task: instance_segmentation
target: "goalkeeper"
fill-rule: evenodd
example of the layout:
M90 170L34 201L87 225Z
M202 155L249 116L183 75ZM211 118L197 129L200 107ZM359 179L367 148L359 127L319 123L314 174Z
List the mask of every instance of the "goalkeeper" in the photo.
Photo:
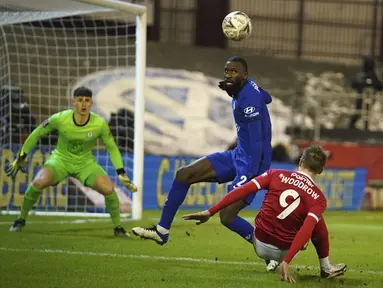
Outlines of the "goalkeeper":
M31 133L22 147L16 159L5 171L8 176L15 177L19 169L24 170L28 153L33 149L41 137L55 130L58 132L58 142L55 149L51 154L48 160L43 166L26 190L21 208L21 214L9 230L13 232L20 231L25 224L29 212L45 188L56 185L69 176L77 178L82 184L95 190L104 195L106 208L110 214L114 227L114 235L119 236L129 236L120 223L120 214L119 201L112 182L100 165L95 160L92 149L100 137L106 147L121 182L132 192L136 192L137 188L131 181L124 171L121 155L115 143L108 125L102 117L90 111L92 104L92 91L84 86L74 89L73 98L74 109L66 110L53 115Z

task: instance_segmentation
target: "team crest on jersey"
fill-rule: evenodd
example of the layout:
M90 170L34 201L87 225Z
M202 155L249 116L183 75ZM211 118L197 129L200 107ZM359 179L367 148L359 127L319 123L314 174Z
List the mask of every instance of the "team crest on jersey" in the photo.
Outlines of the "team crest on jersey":
M49 121L47 118L42 124L42 125L45 129L48 125L49 123Z
M88 136L89 138L93 136L92 132L88 132Z

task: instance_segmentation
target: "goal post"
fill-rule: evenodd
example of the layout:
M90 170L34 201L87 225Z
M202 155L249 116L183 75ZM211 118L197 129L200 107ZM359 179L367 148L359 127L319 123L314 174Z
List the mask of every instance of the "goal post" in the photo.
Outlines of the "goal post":
M14 181L4 174L4 167L15 154L15 149L21 146L26 136L47 117L61 110L71 108L71 93L76 86L85 83L98 95L95 101L94 111L105 117L113 132L118 146L122 149L128 173L138 188L138 193L130 193L120 185L116 190L132 199L130 204L126 198L124 209L136 220L142 218L143 196L145 85L146 61L146 38L147 14L145 6L117 0L79 0L72 3L81 3L83 10L72 8L62 11L47 6L47 11L37 12L24 7L4 6L0 5L0 13L8 14L8 22L5 16L0 23L0 89L0 117L2 124L0 131L0 178L2 189L0 196L0 210L2 214L16 214L21 203L23 193L38 169L47 158L55 143L54 137L48 137L29 158L29 170L26 174L20 173ZM108 216L105 210L99 208L93 203L100 203L100 198L72 178L70 183L45 190L38 208L34 213L39 215ZM121 106L122 114L107 105L104 89L108 91L134 91L131 103ZM95 156L102 167L110 174L115 173L108 156L102 146L96 146ZM129 87L121 87L124 77L131 77L126 82ZM68 192L71 186L75 185L75 194ZM122 123L134 123L134 128L125 126ZM23 1L31 6L34 0ZM120 86L110 90L113 83ZM67 191L60 194L64 186ZM111 179L117 182L115 174Z
M82 2L110 8L136 14L136 79L134 119L135 119L134 142L134 154L133 177L133 181L137 186L138 192L133 194L132 219L137 220L142 218L143 194L143 175L144 153L144 128L145 96L144 92L145 88L146 60L146 47L147 35L146 31L147 27L147 20L146 7L132 3L115 0L79 0Z

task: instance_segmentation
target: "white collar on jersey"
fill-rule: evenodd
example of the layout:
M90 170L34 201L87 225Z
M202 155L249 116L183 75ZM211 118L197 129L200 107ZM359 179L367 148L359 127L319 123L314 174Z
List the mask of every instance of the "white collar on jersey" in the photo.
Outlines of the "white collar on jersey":
M299 173L304 175L310 179L314 182L315 182L312 178L311 176L306 173L301 171L296 171Z

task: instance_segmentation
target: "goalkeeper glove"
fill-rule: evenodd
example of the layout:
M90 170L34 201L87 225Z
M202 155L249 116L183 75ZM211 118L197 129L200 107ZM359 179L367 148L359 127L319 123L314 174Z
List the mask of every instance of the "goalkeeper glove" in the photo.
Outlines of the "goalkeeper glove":
M6 166L5 172L7 176L14 178L17 174L20 169L23 173L27 172L25 170L27 154L26 154L21 150L18 155L16 159L7 167Z
M122 184L126 187L132 192L137 192L137 187L133 184L128 176L127 176L124 168L122 168L117 170L118 177Z

